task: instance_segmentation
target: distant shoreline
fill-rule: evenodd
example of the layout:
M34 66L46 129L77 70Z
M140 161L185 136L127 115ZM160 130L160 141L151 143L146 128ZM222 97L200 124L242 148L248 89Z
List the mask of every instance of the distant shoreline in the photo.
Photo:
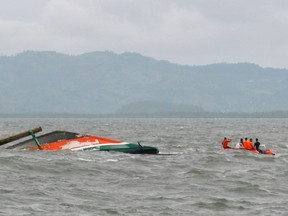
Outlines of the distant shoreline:
M251 113L224 113L208 112L186 113L121 113L99 114L82 114L60 113L12 113L0 114L0 118L288 118L288 111L273 111L275 112Z

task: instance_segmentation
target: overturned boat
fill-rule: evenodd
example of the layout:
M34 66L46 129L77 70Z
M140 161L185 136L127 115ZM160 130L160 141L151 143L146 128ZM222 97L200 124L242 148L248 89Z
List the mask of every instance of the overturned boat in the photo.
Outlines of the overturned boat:
M61 150L84 151L110 151L127 153L136 154L158 154L159 152L158 148L149 146L143 146L139 143L132 143L96 136L76 133L72 132L64 131L55 131L36 137L35 133L42 131L42 127L38 127L31 130L20 133L0 140L0 146L27 136L31 135L32 138L10 146L6 148L9 149L36 150L44 150L57 151Z

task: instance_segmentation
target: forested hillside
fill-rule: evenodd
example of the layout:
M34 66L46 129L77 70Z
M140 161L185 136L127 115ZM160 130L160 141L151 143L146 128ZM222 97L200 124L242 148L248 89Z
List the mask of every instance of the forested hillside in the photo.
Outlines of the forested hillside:
M175 64L165 61L160 61L134 53L117 54L110 52L95 52L74 56L50 52L35 52L29 51L13 56L0 56L0 113L81 113L85 114L110 113L118 112L122 113L165 112L200 112L204 111L213 112L262 112L280 110L288 111L288 71L284 69L263 68L249 63L227 64L223 63L200 66L186 66Z

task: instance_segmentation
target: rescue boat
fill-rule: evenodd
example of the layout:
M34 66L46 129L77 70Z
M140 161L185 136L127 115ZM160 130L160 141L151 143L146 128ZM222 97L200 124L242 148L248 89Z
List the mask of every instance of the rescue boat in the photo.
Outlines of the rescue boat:
M225 150L238 150L247 151L257 154L262 154L273 155L274 157L275 153L271 150L269 149L262 151L264 152L257 151L259 150L253 149L249 150L241 148L236 148L231 147L227 148L222 148Z
M76 133L72 132L64 131L55 131L45 134L41 135L37 137L35 135L36 132L42 131L42 127L40 127L0 140L0 145L3 145L9 142L14 141L22 137L30 135L32 136L32 138L10 146L6 148L9 149L36 150L58 151L62 150L83 151L110 151L127 153L136 154L158 154L159 152L158 148L149 146L143 146L139 143L131 143L112 139L96 136Z

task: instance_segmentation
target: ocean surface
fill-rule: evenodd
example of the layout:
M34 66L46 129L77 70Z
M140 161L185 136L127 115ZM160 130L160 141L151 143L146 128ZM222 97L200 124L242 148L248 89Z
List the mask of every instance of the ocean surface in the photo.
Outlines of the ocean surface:
M0 215L121 215L145 215L149 216L160 215L269 215L288 215L288 119L216 119L146 118L103 118L87 119L51 118L47 119L25 118L21 119L9 118L1 118L0 123L0 137L4 137L36 127L40 126L44 129L40 134L57 130L63 130L101 136L129 142L140 142L144 145L149 145L158 147L161 153L170 153L174 155L134 155L122 153L102 152L97 151L89 152L83 152L61 151L57 152L10 150L5 149L9 144L0 147ZM268 148L276 152L276 156L266 155L257 155L253 153L244 151L222 150L220 143L224 136L231 138L234 145L242 137L256 138Z

